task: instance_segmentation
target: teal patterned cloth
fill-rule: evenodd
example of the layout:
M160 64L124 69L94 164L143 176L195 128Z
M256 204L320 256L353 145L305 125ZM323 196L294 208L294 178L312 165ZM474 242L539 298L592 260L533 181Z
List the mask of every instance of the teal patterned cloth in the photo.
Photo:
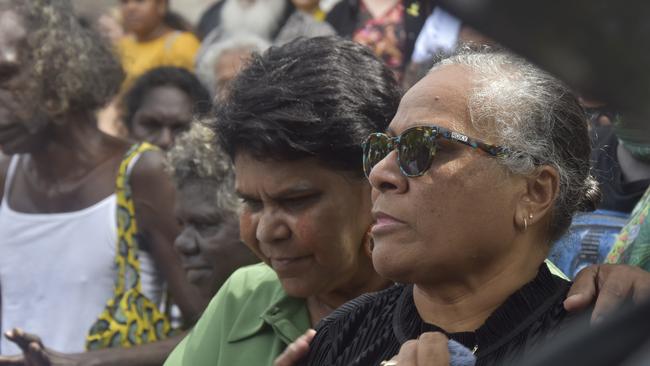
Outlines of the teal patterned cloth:
M650 272L650 187L633 210L628 223L621 231L606 260L607 263L626 264L638 266Z

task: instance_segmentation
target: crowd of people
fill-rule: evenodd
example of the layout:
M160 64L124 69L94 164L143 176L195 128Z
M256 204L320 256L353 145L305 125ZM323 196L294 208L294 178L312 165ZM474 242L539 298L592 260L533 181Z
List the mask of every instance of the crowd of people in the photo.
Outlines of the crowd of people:
M0 365L276 365L506 365L531 356L551 340L561 339L587 316L597 326L629 302L643 306L650 297L650 133L627 124L625 113L570 89L563 82L471 28L430 0L341 0L325 12L317 0L220 0L208 7L195 26L170 9L170 0L124 0L94 19L77 14L69 0L0 0Z

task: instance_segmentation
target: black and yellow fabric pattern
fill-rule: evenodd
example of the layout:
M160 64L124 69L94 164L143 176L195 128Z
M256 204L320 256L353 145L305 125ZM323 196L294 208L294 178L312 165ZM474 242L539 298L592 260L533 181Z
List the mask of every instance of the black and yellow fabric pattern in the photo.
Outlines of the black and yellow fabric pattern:
M158 149L152 145L147 143L140 143L133 146L127 153L120 166L116 184L118 237L117 242L117 251L115 261L118 272L114 290L114 297L108 301L103 312L92 326L86 340L86 346L88 350L116 347L129 347L136 345L143 344L167 338L172 332L168 317L158 309L157 305L142 294L140 275L140 263L138 257L138 229L135 217L135 210L129 183L129 166L133 160L145 151Z

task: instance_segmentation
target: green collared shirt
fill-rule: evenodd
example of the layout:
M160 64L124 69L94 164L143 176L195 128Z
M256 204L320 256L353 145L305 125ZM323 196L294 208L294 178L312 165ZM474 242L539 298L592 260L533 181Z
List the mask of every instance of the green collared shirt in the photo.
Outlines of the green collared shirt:
M189 334L174 350L166 361L165 366L183 365L187 366L242 365L254 365L259 366L272 365L275 358L284 350L286 346L305 332L310 326L309 314L304 299L289 297L284 291L274 271L264 263L240 268L228 279L212 300L200 319Z

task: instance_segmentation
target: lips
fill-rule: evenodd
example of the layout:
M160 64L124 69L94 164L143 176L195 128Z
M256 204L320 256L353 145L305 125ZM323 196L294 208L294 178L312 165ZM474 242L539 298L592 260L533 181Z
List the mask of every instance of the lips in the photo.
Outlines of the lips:
M380 211L373 211L373 215L375 222L372 227L371 231L374 236L385 234L398 230L406 225L406 223L384 212Z
M271 267L282 277L299 275L305 271L310 266L312 255L306 255L304 256L280 257L273 257L269 259Z

